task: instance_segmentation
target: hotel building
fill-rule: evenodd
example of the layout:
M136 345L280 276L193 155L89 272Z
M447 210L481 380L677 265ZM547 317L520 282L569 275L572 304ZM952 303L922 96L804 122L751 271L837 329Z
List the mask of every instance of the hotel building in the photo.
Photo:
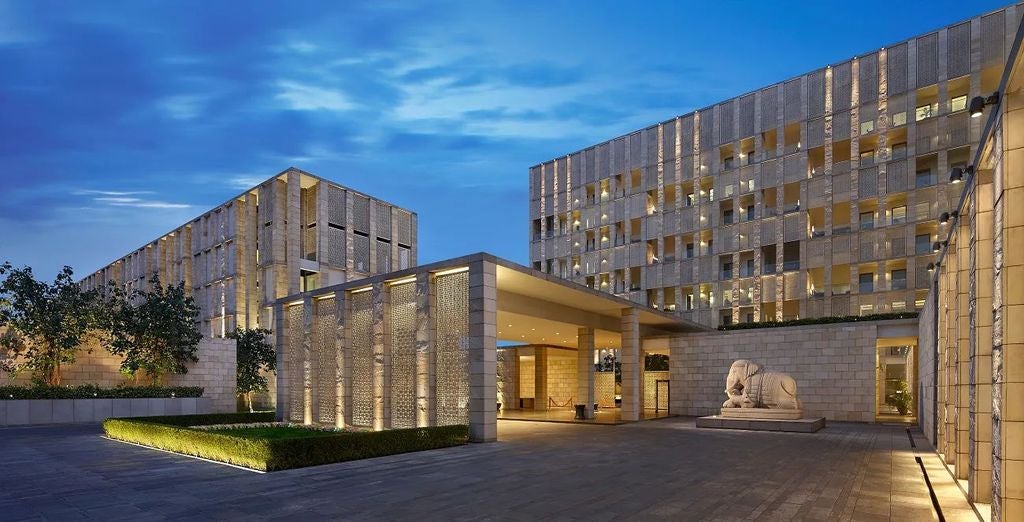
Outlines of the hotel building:
M220 337L237 327L270 327L271 304L280 297L416 265L417 214L295 168L289 168L84 278L83 287L92 289L114 281L133 287L145 286L154 273L165 283L184 282L200 307L201 332L207 337Z
M968 116L968 100L996 89L1024 7L1012 6L899 42L530 167L530 260L534 268L711 326L743 322L911 311L922 308L929 285L928 263L934 262L940 215L953 209L961 193L948 184L951 168L965 166L980 142L981 122Z

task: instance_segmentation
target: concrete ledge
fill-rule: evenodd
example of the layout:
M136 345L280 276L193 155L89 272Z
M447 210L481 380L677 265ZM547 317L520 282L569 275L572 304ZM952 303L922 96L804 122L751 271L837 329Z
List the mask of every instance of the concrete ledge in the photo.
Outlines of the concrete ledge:
M775 420L798 420L803 418L803 411L799 409L781 409L759 408L721 408L720 417L738 419Z
M825 427L825 417L792 420L770 419L746 419L726 418L716 415L712 416L699 417L696 421L696 426L700 428L731 429L784 432L813 433Z
M195 398L109 399L39 400L0 400L0 427L53 424L92 423L99 422L112 417L131 417L188 414L204 414L212 412L212 399L205 397Z

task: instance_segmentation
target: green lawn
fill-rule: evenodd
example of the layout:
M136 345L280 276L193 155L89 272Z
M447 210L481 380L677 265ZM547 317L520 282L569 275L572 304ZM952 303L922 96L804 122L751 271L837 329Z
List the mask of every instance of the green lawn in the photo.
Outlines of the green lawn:
M275 426L269 427L227 428L222 429L204 430L210 433L214 433L238 437L253 439L279 439L313 437L324 437L337 436L339 432L311 429L289 426Z

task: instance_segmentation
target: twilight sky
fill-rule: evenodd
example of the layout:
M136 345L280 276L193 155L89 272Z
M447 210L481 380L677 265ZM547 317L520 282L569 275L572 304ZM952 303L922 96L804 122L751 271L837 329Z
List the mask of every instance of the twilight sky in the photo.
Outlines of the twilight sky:
M421 263L484 250L526 264L528 253L527 167L575 150L1001 6L1002 1L730 2L434 2L384 2L76 1L0 0L0 259L31 266L47 279L67 263L82 277L291 165L419 212Z

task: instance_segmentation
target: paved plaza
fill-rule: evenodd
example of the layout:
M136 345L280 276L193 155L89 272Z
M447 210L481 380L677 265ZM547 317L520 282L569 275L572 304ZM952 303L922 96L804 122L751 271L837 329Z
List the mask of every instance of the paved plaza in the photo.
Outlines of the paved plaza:
M510 421L499 422L499 442L262 474L105 440L98 425L0 429L0 520L145 519L386 519L597 520L628 519L718 520L935 520L933 507L905 427L836 423L816 434L788 434L696 429L692 418L671 418L617 426L606 426ZM963 502L958 505L948 475L918 433L917 445L941 494L952 500L944 512L948 520L975 518Z

